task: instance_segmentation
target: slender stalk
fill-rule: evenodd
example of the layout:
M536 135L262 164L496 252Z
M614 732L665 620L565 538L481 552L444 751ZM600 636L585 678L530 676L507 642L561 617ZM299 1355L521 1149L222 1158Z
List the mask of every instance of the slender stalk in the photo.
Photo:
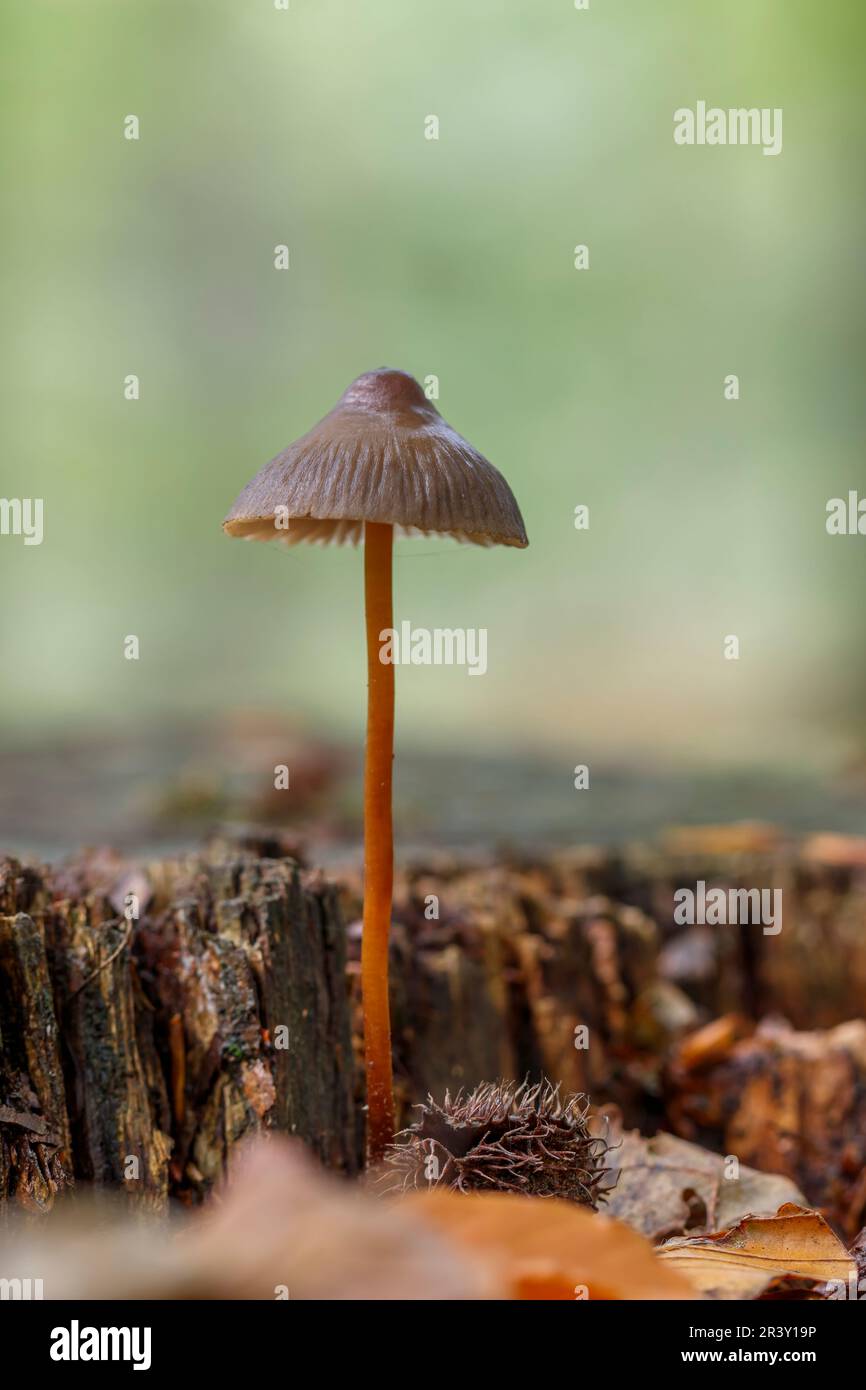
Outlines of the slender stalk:
M392 525L367 522L365 526L365 596L368 678L368 708L364 792L365 879L361 972L362 980L367 1101L367 1162L378 1162L394 1132L394 1116L388 978L388 953L393 885L392 776L394 720L394 666L380 662L380 632L393 627L392 592Z

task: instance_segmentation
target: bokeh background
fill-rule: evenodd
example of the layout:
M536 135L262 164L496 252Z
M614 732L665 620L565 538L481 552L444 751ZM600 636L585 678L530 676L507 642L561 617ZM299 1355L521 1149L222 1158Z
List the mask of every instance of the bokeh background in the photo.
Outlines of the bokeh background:
M860 0L596 0L582 13L568 0L291 0L288 12L265 0L11 0L2 8L2 69L3 495L45 498L44 545L2 537L2 842L60 850L82 839L159 839L160 816L231 813L281 749L320 794L336 759L345 775L345 826L351 828L365 690L360 553L244 544L224 538L219 524L237 492L266 460L318 419L359 371L385 364L440 378L440 411L505 472L523 508L531 549L484 551L435 539L401 543L396 556L396 616L417 625L489 628L489 674L478 680L451 668L398 671L399 797L418 833L612 837L668 820L770 817L805 825L850 825L862 818L866 677L862 619L866 538L826 535L826 499L866 485L863 463L862 59L866 14ZM784 152L674 146L672 112L696 103L784 108ZM574 764L591 765L591 794L572 790ZM723 378L738 373L742 399L724 401ZM723 660L725 634L739 635L741 660ZM575 244L590 246L590 271L574 271ZM572 527L578 502L592 509L588 533ZM140 117L140 141L123 139L125 115ZM291 269L274 270L274 246L289 245ZM124 660L123 638L138 635L142 659ZM124 377L140 376L140 401L124 400ZM440 118L439 141L423 138L428 114Z

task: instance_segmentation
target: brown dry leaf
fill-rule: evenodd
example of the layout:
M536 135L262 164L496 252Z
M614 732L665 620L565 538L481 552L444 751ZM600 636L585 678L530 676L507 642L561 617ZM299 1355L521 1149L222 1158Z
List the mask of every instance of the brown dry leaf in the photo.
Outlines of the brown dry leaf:
M690 1283L660 1261L647 1241L624 1225L560 1199L536 1199L504 1193L459 1193L436 1190L426 1193L413 1193L399 1200L400 1210L409 1211L462 1249L483 1257L504 1281L506 1298L525 1300L573 1300L587 1297L594 1300L689 1300L700 1296Z
M497 1278L398 1206L387 1203L321 1169L301 1145L273 1136L249 1145L232 1170L223 1203L212 1203L189 1230L186 1258L192 1273L224 1269L234 1297L273 1298L275 1286L284 1285L292 1299L472 1299L498 1292Z
M406 1208L388 1203L321 1170L299 1142L274 1136L241 1146L228 1181L201 1210L171 1222L158 1218L131 1223L121 1204L70 1196L50 1222L20 1228L0 1251L0 1278L16 1277L20 1270L39 1270L46 1299L104 1299L409 1300L465 1300L501 1296L503 1286L491 1266L434 1231Z
M670 1064L672 1072L691 1072L713 1064L727 1057L735 1043L750 1032L750 1025L737 1014L727 1014L713 1020L684 1038L673 1052Z
M784 1204L774 1216L748 1216L735 1225L711 1234L672 1240L659 1251L659 1258L688 1280L702 1293L713 1299L758 1299L779 1292L809 1294L823 1298L829 1280L847 1288L852 1277L856 1280L856 1263L820 1214L792 1204Z
M687 1233L694 1234L730 1225L745 1215L758 1213L775 1214L783 1203L806 1205L805 1199L791 1180L779 1174L765 1174L740 1164L738 1178L728 1178L726 1158L663 1132L647 1140L636 1131L623 1135L620 1147L611 1156L619 1165L619 1180L607 1199L605 1211L656 1242Z

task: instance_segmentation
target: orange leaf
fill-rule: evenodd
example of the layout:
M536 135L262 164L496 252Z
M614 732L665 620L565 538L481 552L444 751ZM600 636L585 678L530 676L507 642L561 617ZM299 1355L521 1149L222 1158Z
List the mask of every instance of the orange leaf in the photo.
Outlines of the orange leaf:
M851 1276L856 1282L856 1263L819 1213L786 1202L774 1216L748 1216L727 1229L710 1234L672 1240L660 1249L659 1258L691 1281L700 1292L715 1299L755 1299L772 1292L774 1285L789 1291L795 1288L822 1298L825 1284L838 1281L838 1287L848 1288Z
M646 1239L617 1222L563 1200L530 1198L504 1193L460 1193L436 1190L426 1193L413 1193L400 1200L402 1206L409 1204L415 1215L458 1244L483 1257L497 1274L506 1297L524 1300L696 1299L700 1295L671 1268L662 1264Z

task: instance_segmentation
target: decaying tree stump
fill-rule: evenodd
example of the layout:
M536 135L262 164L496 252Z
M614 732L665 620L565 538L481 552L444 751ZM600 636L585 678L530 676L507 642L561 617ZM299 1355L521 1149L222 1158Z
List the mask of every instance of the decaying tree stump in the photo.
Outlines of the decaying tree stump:
M768 826L707 827L672 834L644 874L643 901L660 928L659 974L689 994L708 1018L736 1010L754 1019L778 1013L799 1029L828 1028L843 1020L863 1016L866 997L866 841L844 836L817 836L802 844L792 843ZM677 887L694 886L701 879L710 887L780 890L783 923L778 934L765 934L760 925L676 926L673 922L673 894Z
M0 1196L14 1196L24 1205L36 1209L49 1205L57 1188L65 1182L71 1161L70 1136L60 1055L60 1044L42 933L36 923L23 912L0 917Z
M392 952L392 1004L394 1059L401 1122L408 1122L412 1104L488 1080L546 1076L567 1091L583 1091L620 1105L632 1124L649 1123L654 1101L648 1073L660 1071L665 1044L697 1020L685 996L677 997L678 1010L660 1001L656 974L657 936L654 924L640 911L588 893L590 883L580 874L568 891L535 868L498 865L472 871L443 859L435 869L398 874ZM357 922L361 905L359 881L348 876L343 887L346 917ZM350 958L355 974L355 1028L360 1032L359 934L350 930Z
M735 829L675 836L661 852L589 850L470 863L448 854L397 873L391 955L394 1064L400 1122L410 1121L412 1104L490 1080L545 1077L620 1110L628 1127L700 1132L711 1145L754 1165L786 1172L849 1225L866 1214L862 1055L838 1031L832 1046L786 1033L749 1042L761 1017L781 1013L799 1030L863 1018L866 981L866 849L832 839L803 854L763 831ZM133 870L114 857L94 854L48 872L0 860L0 1194L35 1208L49 1206L55 1191L77 1178L122 1188L137 1205L159 1209L170 1195L194 1202L216 1182L243 1136L271 1128L302 1137L329 1167L352 1173L361 1163L364 1104L359 966L361 886L357 871L341 873L338 888L297 865L291 846L251 835L245 841ZM678 926L672 919L674 890L700 880L732 887L783 888L784 929L766 937L759 926ZM735 1010L720 1035L723 1048L702 1058L698 1082L681 1064L697 1028ZM794 1115L805 1132L806 1099L821 1122L807 1127L820 1162L790 1134ZM769 1096L757 1138L737 1097ZM816 1104L824 1078L834 1078L832 1096ZM809 1094L795 1089L808 1076Z
M51 874L4 861L0 871L0 1042L0 1194L29 1207L49 1207L56 1192L76 1179L119 1187L137 1204L160 1209L170 1192L190 1201L208 1189L224 1170L238 1141L255 1130L271 1128L302 1136L330 1167L354 1172L360 1149L345 976L344 938L334 891L313 875L303 882L297 864L238 854L164 863L130 877L117 862L97 859Z
M768 1020L747 1037L738 1038L734 1027L725 1038L723 1019L687 1041L670 1059L667 1077L670 1121L676 1132L766 1172L783 1174L795 1180L810 1201L825 1207L848 1236L856 1235L866 1222L866 1022L859 1018L826 1031L796 1032L783 1022Z

